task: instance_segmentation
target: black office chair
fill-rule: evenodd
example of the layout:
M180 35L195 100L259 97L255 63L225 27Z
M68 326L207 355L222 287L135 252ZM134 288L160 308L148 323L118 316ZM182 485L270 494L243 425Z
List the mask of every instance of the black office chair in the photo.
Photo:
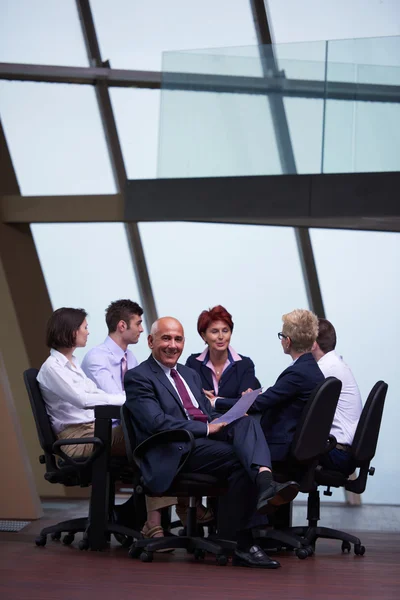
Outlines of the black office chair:
M309 494L309 501L317 487L315 479L315 473L319 463L319 456L336 445L336 440L329 434L333 420L342 386L341 382L334 377L328 377L314 390L304 409L296 429L295 435L291 445L290 456L286 462L273 464L274 474L274 479L281 482L292 479L299 483L301 492ZM307 539L303 539L303 532L298 528L289 527L280 529L275 528L260 532L260 544L266 549L275 548L280 549L284 547L294 549L298 558L305 558L313 554L313 543Z
M23 373L24 379L34 417L40 444L44 454L39 456L39 462L46 465L45 479L51 483L58 483L68 486L88 487L91 483L93 461L103 450L103 442L97 437L66 440L57 440L54 434L37 379L38 369L30 368ZM47 541L47 535L51 535L52 540L60 540L62 533L66 533L62 540L65 545L71 544L74 540L75 534L79 532L86 533L90 524L90 516L65 521L42 529L35 541L37 546L45 546ZM127 460L118 458L111 462L110 469L110 481L109 496L110 500L109 517L111 522L112 518L111 513L114 505L115 493L115 482L123 476L123 471L127 469ZM63 452L62 447L66 445L93 443L94 451L88 458L74 459ZM120 543L131 544L133 537L142 537L136 531L117 524L107 524L107 531L114 534ZM79 543L79 549L89 549L87 534L83 536ZM126 476L130 482L133 476L127 472Z
M374 476L375 468L369 465L375 454L383 411L388 385L382 381L378 381L372 389L362 411L351 448L351 456L359 469L359 473L356 479L350 479L338 471L331 471L319 465L315 470L315 486L328 486L325 495L332 495L330 487L342 487L346 490L355 493L360 494L365 491L368 475ZM305 544L315 547L315 543L318 538L324 538L342 540L342 552L350 551L353 543L356 556L365 554L365 548L358 537L339 530L317 526L320 519L320 500L318 488L309 492L307 517L309 525L301 527L295 527L291 529L292 533L303 538Z
M211 540L198 535L196 519L196 512L197 500L205 496L212 497L217 497L227 493L228 483L209 475L185 472L184 462L169 489L165 491L164 496L189 497L189 505L187 514L186 535L176 537L165 530L165 538L141 539L134 541L129 551L130 558L140 558L144 562L152 562L154 551L167 548L182 548L193 554L196 559L204 558L206 552L214 554L218 565L224 566L228 563L227 552L235 549L235 543L227 541L220 542ZM124 404L121 408L121 421L124 433L128 460L137 465L136 483L134 489L139 498L141 493L150 496L155 496L146 486L140 472L140 464L147 451L157 445L173 442L189 442L192 447L194 446L194 438L192 433L182 429L164 432L154 435L138 446L136 446L136 438L129 411Z

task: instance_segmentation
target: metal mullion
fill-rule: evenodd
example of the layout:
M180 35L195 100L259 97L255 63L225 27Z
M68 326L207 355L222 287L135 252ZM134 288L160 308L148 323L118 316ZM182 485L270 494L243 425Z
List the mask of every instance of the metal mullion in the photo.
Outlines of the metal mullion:
M107 81L96 81L95 89L115 181L118 192L124 196L127 178L126 170L111 102ZM144 310L144 317L148 330L157 318L157 314L155 302L140 235L139 228L136 222L124 224L126 232L132 261ZM108 63L103 64L90 5L89 0L76 0L77 7L90 64L96 67L109 67Z
M296 228L294 230L308 301L311 308L320 318L325 316L324 306L309 232L308 228ZM278 150L283 173L288 174L297 174L297 170L283 98L281 94L272 94L268 97ZM257 37L264 76L268 78L282 76L279 72L272 45L272 39L267 14L265 9L264 0L250 0Z

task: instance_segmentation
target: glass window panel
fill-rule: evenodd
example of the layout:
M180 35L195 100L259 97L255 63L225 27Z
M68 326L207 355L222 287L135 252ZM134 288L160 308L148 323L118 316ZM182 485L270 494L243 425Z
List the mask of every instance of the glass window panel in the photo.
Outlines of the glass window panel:
M92 0L91 5L98 33L103 59L110 59L113 67L136 69L161 70L161 52L169 50L218 47L257 44L256 36L249 2L242 0L204 0L200 3L183 0L170 0L166 2L147 3L128 0L115 0L112 5L106 0Z
M133 179L148 179L155 178L157 173L157 163L160 90L130 89L110 88L110 93L128 178Z
M323 100L318 99L284 98L284 105L289 128L290 136L296 163L297 173L301 174L321 172L321 156L322 142L323 120Z
M240 94L177 91L163 90L162 95L162 104L158 166L158 177L196 177L277 174L282 172L268 100L264 96Z
M369 40L340 41L329 43L329 57L338 55L342 45L349 50L349 56L353 55L361 64L350 64L328 61L327 80L327 90L328 98L326 104L324 146L324 172L352 172L395 171L400 169L400 158L398 150L400 146L400 103L342 100L329 99L330 81L345 81L354 84L354 89L356 94L358 84L392 85L400 85L400 66L362 64L372 59L372 49L376 49L376 54L390 61L399 60L393 50L398 49L400 56L400 37Z
M133 269L124 225L119 223L79 223L77 224L39 224L31 225L32 232L52 304L54 309L64 306L81 307L87 311L90 334L86 349L77 349L76 353L80 361L89 349L103 342L107 334L105 319L105 310L110 302L122 298L128 298L140 303L139 293ZM137 345L130 347L140 362L147 357L149 352L146 341L146 334L143 333Z
M263 95L239 93L202 92L168 89L168 72L174 71L257 77L262 76L259 48L254 46L247 48L228 48L191 52L165 52L163 58L164 84L161 95L158 177L190 177L277 174L282 172L268 98Z
M291 228L219 224L188 223L140 223L140 230L159 315L173 315L184 324L186 341L182 358L184 362L191 353L203 351L204 344L197 332L197 318L202 310L221 303L232 314L235 325L232 344L239 353L251 357L255 363L257 376L264 386L272 385L282 370L290 364L288 357L283 354L277 335L282 326L281 315L296 308L307 308L307 301L294 234Z
M0 112L4 129L21 190L24 195L108 194L116 191L94 90L93 87L63 84L0 81Z
M400 281L398 267L400 263L400 234L395 233L325 230L311 230L312 241L327 317L335 326L338 338L337 349L351 368L358 383L364 403L374 383L382 378L389 386L376 455L372 462L376 469L375 477L369 479L363 498L364 502L395 504L400 503L400 472L397 456L393 449L393 443L398 435L400 385L398 375L398 339L400 335L400 323L398 307L400 292Z
M88 66L88 61L75 2L71 0L0 0L0 62L10 62L32 64Z

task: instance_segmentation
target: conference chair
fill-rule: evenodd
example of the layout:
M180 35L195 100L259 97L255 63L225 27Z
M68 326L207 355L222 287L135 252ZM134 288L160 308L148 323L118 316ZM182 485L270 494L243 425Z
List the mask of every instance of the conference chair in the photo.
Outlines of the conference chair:
M363 408L351 447L351 456L359 472L356 479L351 479L337 471L332 471L318 465L315 471L315 486L309 492L307 518L308 522L307 526L290 528L292 533L302 537L306 546L315 547L316 539L321 538L342 540L342 552L350 552L353 543L356 556L365 554L365 548L358 537L339 530L317 526L320 519L320 498L317 486L326 486L325 495L332 496L331 487L337 488L342 487L348 491L359 494L363 493L366 488L368 476L374 476L375 467L369 465L375 455L388 385L382 381L378 381L373 387Z
M99 454L104 450L102 441L98 437L66 440L58 440L54 434L37 379L38 369L30 368L23 373L24 380L33 413L39 439L43 454L39 456L39 462L45 465L46 470L43 478L52 483L59 483L68 487L73 486L87 487L91 485L92 469L93 463ZM70 545L74 540L75 534L79 532L85 533L78 545L81 550L89 548L88 529L90 525L90 515L85 517L67 520L51 526L43 528L35 541L37 546L45 546L49 534L53 540L60 540L62 533L66 534L62 540L65 545ZM115 482L121 478L130 482L132 478L131 468L124 478L124 472L127 468L127 460L123 458L117 458L110 461L109 496L109 521L113 520L112 513L114 508L115 492ZM131 544L134 537L141 537L140 533L116 523L109 522L106 526L108 534L113 534L122 545ZM63 446L73 444L86 444L92 443L95 451L87 458L74 459L63 452Z
M165 538L139 539L134 541L129 551L129 557L134 558L139 558L144 562L152 562L154 551L169 548L182 548L193 554L196 560L204 559L206 552L216 555L217 565L224 566L228 561L227 553L235 549L235 542L210 540L199 535L196 520L196 512L197 500L203 497L217 497L227 493L228 483L209 475L186 472L184 462L169 488L163 495L189 498L189 505L187 514L186 535L175 536L165 530ZM151 496L155 495L147 488L140 471L140 465L143 458L150 449L158 445L173 442L189 442L190 446L194 448L194 437L191 432L182 429L164 432L154 435L138 446L136 446L136 438L129 411L124 404L121 408L121 422L124 433L128 460L137 466L134 490L137 498L144 494Z
M303 410L291 447L289 458L283 463L273 463L274 479L281 482L292 479L299 483L301 492L309 494L309 503L318 485L315 480L315 473L318 467L320 455L336 445L336 440L329 433L331 428L342 386L341 382L335 377L328 377L316 387ZM268 529L260 532L260 545L267 549L274 548L280 549L284 547L294 549L296 554L300 558L305 558L313 554L313 544L305 536L304 532L298 528L287 527L280 529ZM272 514L271 519L273 524L274 518Z

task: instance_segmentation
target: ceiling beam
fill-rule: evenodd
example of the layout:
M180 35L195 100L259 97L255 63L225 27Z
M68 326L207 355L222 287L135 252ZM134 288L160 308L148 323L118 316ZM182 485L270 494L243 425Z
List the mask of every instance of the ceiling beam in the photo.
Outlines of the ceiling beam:
M10 63L0 63L0 79L6 80L63 83L82 85L94 85L99 82L106 82L109 87L119 87L197 91L221 93L239 93L261 95L278 93L286 97L312 98L400 103L400 86L356 83L286 78L283 70L271 78L187 73L162 72L115 69L105 66L77 67L45 65L30 65Z

